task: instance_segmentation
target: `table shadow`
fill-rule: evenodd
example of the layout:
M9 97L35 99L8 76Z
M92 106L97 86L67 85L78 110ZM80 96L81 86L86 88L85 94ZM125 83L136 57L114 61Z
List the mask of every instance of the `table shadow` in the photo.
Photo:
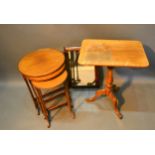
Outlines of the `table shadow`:
M149 46L145 45L143 45L144 47L145 52L149 62L149 66L145 68L139 68L125 67L121 67L115 68L116 73L121 76L126 78L131 77L132 77L134 81L134 78L139 78L144 77L149 79L152 78L154 79L155 77L155 51L152 50Z
M119 86L119 90L115 93L116 98L117 96L118 102L118 109L121 110L121 108L123 105L124 103L125 105L125 99L122 94L123 94L124 91L130 86L132 82L132 78L131 77L127 79L124 84L120 87Z
M146 80L153 79L155 78L155 53L149 46L145 45L143 45L144 47L145 52L149 62L149 66L146 68L116 68L115 71L117 74L123 77L125 77L125 79L127 79L125 82L115 94L118 99L119 103L118 104L118 108L121 109L122 105L125 104L125 99L122 94L123 94L124 91L131 85L133 80L135 79L142 80L142 82L146 83Z

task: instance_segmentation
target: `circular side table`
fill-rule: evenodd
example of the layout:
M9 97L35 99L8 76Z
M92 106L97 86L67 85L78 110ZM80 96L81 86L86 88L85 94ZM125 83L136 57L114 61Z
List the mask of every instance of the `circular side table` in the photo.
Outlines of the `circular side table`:
M59 51L55 49L50 48L46 48L44 49L40 49L32 52L23 57L20 61L18 67L20 72L26 76L31 77L36 77L45 76L49 74L51 74L58 70L64 63L65 59L64 54Z
M67 72L65 68L65 58L63 53L55 49L50 48L46 48L44 49L40 49L29 53L21 59L18 65L19 70L23 77L27 85L36 108L38 110L38 114L40 114L40 108L45 117L45 118L48 122L48 127L50 127L50 118L49 111L58 108L62 106L67 106L73 117L74 117L74 113L72 110L71 100L68 87L67 80ZM48 102L55 99L62 95L66 96L65 97L66 101L61 103L61 104L56 105L52 105L49 107L46 106L46 102ZM53 90L43 95L41 89L51 89Z

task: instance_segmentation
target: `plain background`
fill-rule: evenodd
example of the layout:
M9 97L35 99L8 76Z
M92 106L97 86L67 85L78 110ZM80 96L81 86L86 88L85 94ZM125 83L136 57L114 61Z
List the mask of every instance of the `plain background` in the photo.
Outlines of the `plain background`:
M137 24L130 25L118 24L120 25L114 24L109 25L107 24L92 24L88 25L78 24L73 25L67 24L44 24L38 25L40 24L33 25L29 24L23 25L17 24L19 25L0 25L0 81L4 82L13 81L20 81L22 80L18 71L18 63L21 58L27 53L36 49L49 47L56 48L62 51L65 46L80 46L82 40L87 38L98 39L125 39L138 40L142 41L144 47L146 52L146 54L149 60L150 64L149 68L145 69L138 69L120 68L115 71L119 74L118 75L126 77L140 77L140 79L154 79L155 75L154 69L155 65L155 46L154 42L155 38L155 25L135 25ZM117 76L115 78L117 81Z

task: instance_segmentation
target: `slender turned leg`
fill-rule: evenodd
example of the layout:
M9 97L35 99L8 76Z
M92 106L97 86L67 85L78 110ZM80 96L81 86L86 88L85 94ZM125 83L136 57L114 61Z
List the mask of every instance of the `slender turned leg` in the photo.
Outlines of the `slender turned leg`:
M29 86L31 85L27 79L24 75L22 75L25 82L27 86L33 101L36 109L37 109L38 113L38 115L40 115L40 111L38 103L33 93L31 88L33 88Z
M39 115L40 113L40 109L41 107L42 114L44 110L43 109L38 97L37 91L30 80L29 81L29 82L34 93L36 97L36 100L39 106L40 108L39 108L38 109Z
M108 91L106 91L106 95L111 99L114 105L114 110L117 116L121 119L123 118L123 117L118 108L118 101L116 97L113 93L114 89L116 90L116 88L119 88L117 86L113 84L113 67L108 67L106 81L105 86L106 84L106 88L104 88Z
M40 89L36 88L35 87L39 101L42 108L42 110L46 120L48 121L48 128L50 128L51 124L50 123L49 114L45 106L44 102L42 98L42 94Z
M75 114L72 108L71 99L69 92L69 90L67 82L64 83L65 89L65 95L67 100L67 104L69 111L71 114L73 118L75 118Z
M120 112L118 108L118 101L114 94L112 93L114 92L109 92L109 94L107 95L112 101L114 105L114 110L117 116L121 119L123 118L123 116Z
M118 101L116 97L113 93L114 92L118 90L119 88L115 85L113 83L113 67L108 67L107 70L108 68L105 81L105 89L98 90L95 95L95 96L92 97L88 99L86 99L87 102L91 102L95 100L102 95L105 95L109 97L112 101L114 105L114 110L117 116L121 119L123 118L123 117L118 108Z

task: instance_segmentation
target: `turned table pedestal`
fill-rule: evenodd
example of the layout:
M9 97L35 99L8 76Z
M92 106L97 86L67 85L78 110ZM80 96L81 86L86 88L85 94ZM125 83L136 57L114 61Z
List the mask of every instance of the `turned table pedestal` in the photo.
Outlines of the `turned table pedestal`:
M100 90L97 90L95 96L92 97L88 99L86 99L87 102L91 102L97 99L99 96L104 95L108 96L112 101L114 105L114 110L117 116L121 119L123 118L123 117L118 107L118 100L114 94L116 90L118 90L117 86L113 84L113 69L116 67L128 67L139 68L148 67L149 65L142 43L140 41L122 40L99 40L87 39L82 42L79 59L78 62L82 65L104 66L107 67L107 71L105 81L105 88Z

